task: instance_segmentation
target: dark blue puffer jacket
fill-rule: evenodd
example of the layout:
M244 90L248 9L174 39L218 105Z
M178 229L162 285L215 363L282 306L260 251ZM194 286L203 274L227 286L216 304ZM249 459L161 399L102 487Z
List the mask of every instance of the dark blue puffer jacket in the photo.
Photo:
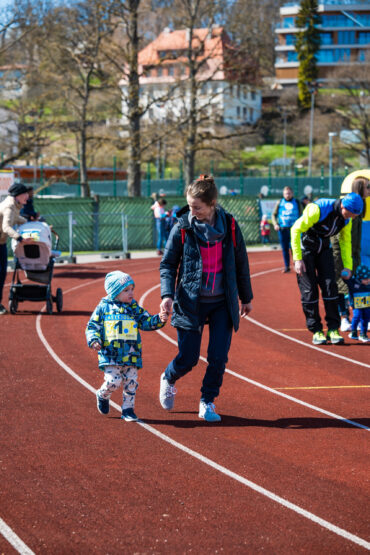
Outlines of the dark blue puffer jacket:
M189 207L185 206L177 215L178 221L171 231L160 266L161 294L162 298L169 297L174 298L173 307L172 325L177 328L197 330L199 326L199 301L202 278L202 261L198 239L188 220ZM236 247L234 248L231 229L232 215L224 211L227 228L222 244L223 278L226 302L235 331L239 328L239 298L243 304L249 303L253 297L250 279L249 264L244 240L238 224L235 222ZM184 244L182 240L181 229L185 230ZM216 210L223 210L219 205Z

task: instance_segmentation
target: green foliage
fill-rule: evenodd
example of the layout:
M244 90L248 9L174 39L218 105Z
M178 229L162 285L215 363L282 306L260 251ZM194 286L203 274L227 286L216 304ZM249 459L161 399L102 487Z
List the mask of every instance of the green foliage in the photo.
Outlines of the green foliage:
M299 12L296 18L296 24L301 30L298 34L295 47L297 52L299 62L298 85L298 100L301 108L306 109L310 107L310 100L311 96L306 82L313 82L317 80L318 72L316 54L320 47L320 31L318 27L321 23L321 17L318 12L318 0L302 0Z

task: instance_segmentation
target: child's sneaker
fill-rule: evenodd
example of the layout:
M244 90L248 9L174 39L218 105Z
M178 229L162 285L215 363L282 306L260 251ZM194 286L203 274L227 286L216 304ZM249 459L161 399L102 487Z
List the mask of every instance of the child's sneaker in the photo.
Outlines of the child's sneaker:
M166 410L171 410L174 406L174 399L177 392L176 388L165 378L165 373L162 373L160 380L160 392L159 397L162 408Z
M327 335L327 341L328 339L331 343L332 344L343 344L344 342L344 338L340 335L338 330L328 330Z
M323 332L322 331L319 331L315 332L312 339L312 343L315 345L319 345L326 344L326 338Z
M215 405L211 402L207 403L207 402L201 400L200 402L199 409L199 418L201 418L207 421L208 422L217 422L221 421L221 417L215 411Z
M344 332L352 330L351 329L351 323L348 318L344 317L343 319L342 317L341 323L340 330Z
M357 331L351 331L349 334L349 338L351 339L358 340L358 336Z
M134 411L132 408L128 408L122 410L121 418L126 421L130 422L137 421L139 420Z
M96 393L97 403L97 408L100 413L104 415L107 415L109 412L110 408L109 403L109 399L104 399L99 396L98 392Z
M367 336L366 334L360 334L359 336L359 340L365 343L369 342L370 340Z

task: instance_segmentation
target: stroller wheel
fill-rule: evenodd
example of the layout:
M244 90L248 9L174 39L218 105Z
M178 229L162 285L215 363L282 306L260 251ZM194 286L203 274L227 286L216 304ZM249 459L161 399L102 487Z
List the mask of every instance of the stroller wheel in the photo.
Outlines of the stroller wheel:
M63 305L63 293L61 288L57 288L56 295L56 303L57 311L60 313L62 311Z
M18 304L18 300L14 298L9 301L9 311L11 314L15 314L17 312Z
M46 299L46 310L48 314L52 314L53 312L52 298L51 296Z

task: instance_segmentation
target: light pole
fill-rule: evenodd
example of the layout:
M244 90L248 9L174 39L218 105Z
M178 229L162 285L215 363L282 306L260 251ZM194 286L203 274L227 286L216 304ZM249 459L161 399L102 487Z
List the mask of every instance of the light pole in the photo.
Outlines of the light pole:
M313 134L314 112L314 98L319 86L319 84L315 81L310 82L305 82L309 91L311 95L311 99L310 122L309 145L309 153L308 172L308 176L312 176L312 152Z
M283 123L284 125L283 132L283 155L284 171L284 175L286 175L286 141L287 143L286 136L286 131L287 115L285 111L284 110L282 115L283 119Z
M332 141L333 137L337 136L337 133L333 132L329 132L328 134L329 140L329 196L332 196L332 157Z

